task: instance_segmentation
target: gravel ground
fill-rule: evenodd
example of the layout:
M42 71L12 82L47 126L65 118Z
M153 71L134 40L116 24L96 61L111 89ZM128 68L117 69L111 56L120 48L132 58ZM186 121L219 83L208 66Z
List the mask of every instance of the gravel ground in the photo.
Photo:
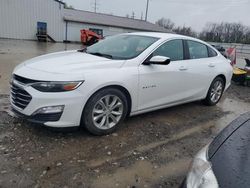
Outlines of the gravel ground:
M7 113L9 108L7 95L0 95L0 104L1 108L0 115L0 186L3 187L178 187L187 172L189 163L194 156L196 152L209 142L215 135L219 131L229 122L240 114L250 110L250 88L233 85L229 90L219 105L214 107L207 107L198 102L188 104L158 111L134 117L128 118L117 132L111 135L101 137L97 137L90 135L83 129L71 132L63 130L53 130L26 122L12 117Z
M7 86L7 76L11 71L11 67L4 71L4 79L1 80L0 91L4 91L0 98L0 187L101 187L158 187L178 187L187 173L190 162L196 153L204 146L222 129L231 121L241 114L250 110L250 87L237 86L233 84L226 93L221 101L217 106L211 107L203 106L200 102L196 102L183 105L128 118L117 132L107 136L98 137L90 135L83 129L73 131L59 130L53 130L26 122L22 120L14 118L9 115L9 106ZM34 57L36 53L32 53L22 50L23 44L11 41L8 47L10 50L10 54L0 54L0 76L3 72L4 63L8 60L14 65L21 53ZM14 52L12 48L13 43L18 53L13 56ZM33 44L34 42L26 41L25 44Z

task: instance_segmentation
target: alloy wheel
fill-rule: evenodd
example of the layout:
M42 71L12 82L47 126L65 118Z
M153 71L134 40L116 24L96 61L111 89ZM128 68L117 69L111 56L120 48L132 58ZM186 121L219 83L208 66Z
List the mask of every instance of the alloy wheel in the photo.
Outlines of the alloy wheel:
M95 105L93 109L92 116L92 120L95 126L100 129L106 130L111 128L117 125L122 117L124 108L123 104L120 98L114 95L107 95L103 97L95 104Z
M214 103L218 102L222 95L223 91L223 83L219 80L217 80L214 84L211 90L210 98L213 103Z

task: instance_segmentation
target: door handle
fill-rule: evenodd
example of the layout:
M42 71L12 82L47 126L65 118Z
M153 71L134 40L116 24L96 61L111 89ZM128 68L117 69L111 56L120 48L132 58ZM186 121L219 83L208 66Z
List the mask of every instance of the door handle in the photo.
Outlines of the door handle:
M179 69L180 71L184 71L188 69L186 66L181 66Z
M210 63L208 66L212 68L213 67L215 67L215 64L214 63Z

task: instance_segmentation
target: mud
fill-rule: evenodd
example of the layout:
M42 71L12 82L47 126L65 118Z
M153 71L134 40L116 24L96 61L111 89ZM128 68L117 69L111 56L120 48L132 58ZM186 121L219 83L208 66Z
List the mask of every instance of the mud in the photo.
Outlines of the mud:
M71 132L60 130L53 130L23 121L10 116L8 96L8 79L14 65L19 63L19 59L24 59L51 51L64 50L65 44L39 44L29 41L0 41L0 72L2 76L0 86L0 187L99 187L178 187L187 173L190 162L196 153L204 146L210 142L213 137L231 121L241 114L250 110L250 87L237 86L233 84L223 97L221 101L217 106L211 107L203 106L200 102L196 102L149 113L127 119L116 133L101 137L92 136L83 129ZM76 48L79 46L71 44L68 49ZM33 52L30 48L39 48ZM29 50L24 50L30 45Z

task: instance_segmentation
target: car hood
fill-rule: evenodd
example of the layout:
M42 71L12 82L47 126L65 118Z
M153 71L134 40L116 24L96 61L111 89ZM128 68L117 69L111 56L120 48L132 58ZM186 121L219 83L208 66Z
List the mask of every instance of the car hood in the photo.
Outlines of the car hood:
M118 60L113 60L81 52L73 51L66 51L68 52L64 52L54 53L37 57L24 62L24 66L26 66L29 68L46 72L55 73L65 73L72 72L70 73L80 72L84 70L95 69L117 68L121 66L124 61Z
M26 61L21 64L14 69L14 74L28 78L32 79L41 80L45 80L53 78L55 80L59 79L60 80L65 79L69 80L70 78L75 79L82 79L84 74L92 71L104 69L113 69L120 68L124 64L125 60L114 60L85 53L76 51L66 51L62 52L53 53L36 57Z

